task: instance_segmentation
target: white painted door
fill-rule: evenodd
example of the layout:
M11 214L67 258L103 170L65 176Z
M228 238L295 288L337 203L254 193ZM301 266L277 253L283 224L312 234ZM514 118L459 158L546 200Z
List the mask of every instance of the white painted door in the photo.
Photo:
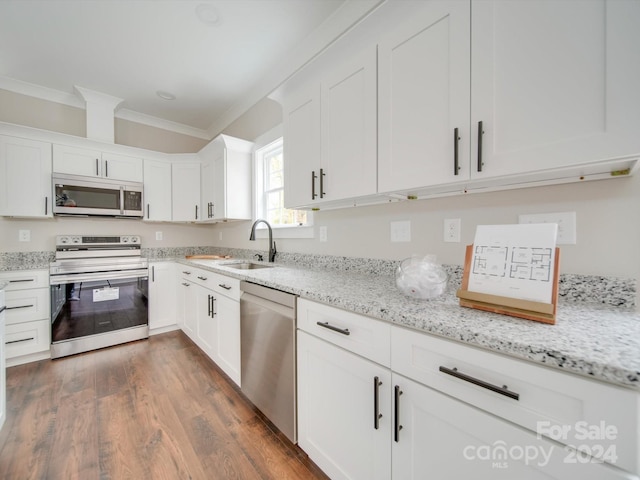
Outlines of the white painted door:
M431 478L442 480L474 479L509 480L541 480L558 479L567 480L584 479L597 480L631 478L620 470L596 463L590 463L581 454L575 455L565 447L550 441L538 439L535 433L527 431L501 419L394 373L393 377L394 399L399 398L397 403L398 419L394 424L394 436L392 450L393 478L407 480ZM396 433L396 425L401 427Z
M171 221L172 205L171 183L172 179L170 163L144 159L144 199L145 203L144 220L153 221Z
M103 176L110 179L137 182L143 182L143 160L140 158L117 154L104 152L102 153L103 171Z
M227 217L227 194L229 186L227 184L228 180L227 169L227 154L228 150L224 148L214 159L214 169L213 192L213 201L210 208L211 214L211 218L221 220Z
M337 200L375 194L377 186L377 110L377 75L376 50L375 46L367 49L347 62L335 67L322 79L321 96L321 161L323 178L319 201L328 200Z
M172 221L188 221L193 222L201 219L200 198L200 163L192 162L173 162L172 167Z
M428 1L419 13L384 37L378 44L378 110L378 192L408 191L419 187L443 184L463 180L469 176L469 168L470 36L470 1ZM454 158L458 151L458 169Z
M96 177L102 176L102 155L100 151L63 145L53 144L53 172L58 173L87 176Z
M472 177L496 176L555 168L640 152L640 27L640 2L611 0L567 1L482 1L473 1L472 10L472 171ZM484 132L479 141L479 121Z
M346 479L389 480L391 472L390 444L391 426L390 370L298 330L298 444L324 472L334 480ZM381 416L375 425L376 389L378 398L377 408ZM374 387L376 377L379 384Z
M36 217L46 218L52 216L52 206L53 202L51 176L52 163L51 156L51 144L49 143L7 136L0 136L0 215L26 217Z
M240 374L240 363L241 359L240 340L240 307L239 302L219 294L215 294L214 315L217 329L216 342L216 349L215 361L222 370L239 386L241 381Z
M216 307L214 292L203 287L194 285L196 292L196 301L197 305L196 320L196 342L201 349L213 360L215 360L215 354L217 330L215 317L213 313Z
M159 328L171 326L176 324L176 298L174 262L153 262L149 268L149 297L148 301L149 327L151 330Z
M283 118L284 180L284 203L286 208L294 208L309 205L319 198L320 152L320 83L313 83L286 96L283 106Z

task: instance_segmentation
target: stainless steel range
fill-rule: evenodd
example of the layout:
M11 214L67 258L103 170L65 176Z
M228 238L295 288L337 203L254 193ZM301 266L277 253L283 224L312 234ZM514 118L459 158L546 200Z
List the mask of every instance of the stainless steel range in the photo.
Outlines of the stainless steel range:
M135 235L107 236L60 235L56 237L56 260L50 264L50 274L52 335L51 356L56 358L136 340L148 338L148 261L141 256L140 237Z

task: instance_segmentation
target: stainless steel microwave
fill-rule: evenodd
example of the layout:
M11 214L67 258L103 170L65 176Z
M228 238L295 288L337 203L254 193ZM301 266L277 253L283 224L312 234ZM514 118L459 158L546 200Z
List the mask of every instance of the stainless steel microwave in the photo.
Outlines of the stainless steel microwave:
M58 215L91 215L129 217L143 217L143 184L138 182L129 182L110 179L58 174L53 174L53 189L55 197L53 212Z

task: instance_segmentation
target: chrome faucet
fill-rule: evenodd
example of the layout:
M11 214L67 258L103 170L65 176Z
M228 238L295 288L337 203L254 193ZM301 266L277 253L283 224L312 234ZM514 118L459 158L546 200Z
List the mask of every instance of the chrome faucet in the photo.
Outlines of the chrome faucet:
M258 219L253 223L249 240L251 241L255 241L255 233L256 227L259 223L263 223L267 225L269 234L269 247L268 256L269 262L274 262L276 253L277 253L276 246L275 242L273 242L272 229L270 225L267 221L262 219Z

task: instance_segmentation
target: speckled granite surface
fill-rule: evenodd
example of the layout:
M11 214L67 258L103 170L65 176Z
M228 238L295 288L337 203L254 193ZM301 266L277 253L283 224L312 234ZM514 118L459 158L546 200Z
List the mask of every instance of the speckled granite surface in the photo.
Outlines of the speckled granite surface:
M462 269L458 266L445 266L450 275L449 290L440 299L429 301L419 301L405 297L395 288L394 273L399 262L386 260L284 253L278 253L276 268L240 272L223 265L230 261L185 261L185 255L204 254L230 255L237 259L253 259L255 254L266 254L261 250L229 249L209 247L188 247L184 248L143 249L143 254L150 260L174 260L211 269L238 278L252 281L341 308L524 359L616 384L640 388L640 314L635 311L636 280L606 277L564 274L560 276L559 294L560 298L556 325L548 325L460 307L454 294L460 283ZM48 269L49 263L54 260L54 252L0 253L0 270Z
M300 268L281 263L272 268L247 271L239 271L223 265L234 260L211 261L203 260L187 261L183 259L178 262L201 267L282 290L334 306L469 344L611 383L640 389L640 314L628 308L613 307L605 302L599 304L571 301L561 301L558 310L556 326L460 307L455 292L459 284L459 278L451 281L447 292L437 300L421 301L405 297L396 289L394 276L387 271L377 274L314 268Z

